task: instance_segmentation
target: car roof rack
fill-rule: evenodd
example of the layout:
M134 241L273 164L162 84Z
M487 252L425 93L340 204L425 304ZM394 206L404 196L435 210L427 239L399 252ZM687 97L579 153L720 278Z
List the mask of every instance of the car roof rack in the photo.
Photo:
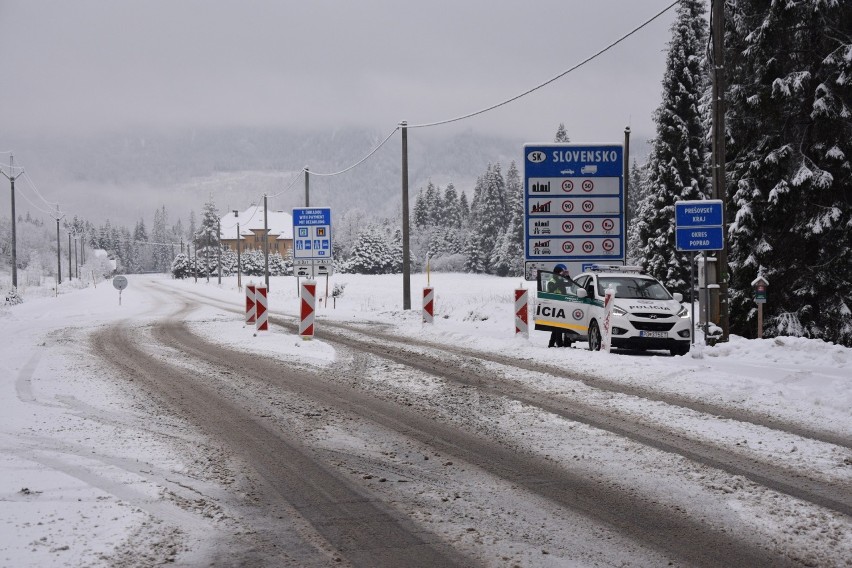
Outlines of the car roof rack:
M643 273L643 269L639 266L631 265L619 266L621 265L610 265L594 264L590 266L590 271L597 272L624 272Z

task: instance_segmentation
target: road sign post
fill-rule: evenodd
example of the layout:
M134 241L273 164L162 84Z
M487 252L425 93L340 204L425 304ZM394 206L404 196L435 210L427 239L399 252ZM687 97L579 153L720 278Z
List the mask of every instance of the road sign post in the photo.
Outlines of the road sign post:
M697 252L705 252L704 268L706 272L707 261L706 252L721 250L724 246L723 219L723 200L691 200L675 202L675 219L676 249L680 251ZM705 275L704 289L705 293L705 311L709 312L711 284ZM709 314L706 318L704 334L706 343L710 325ZM692 328L695 329L694 300L690 294L693 305ZM692 254L691 272L695 270L695 254Z
M121 298L122 292L128 285L128 281L126 277L122 275L114 276L113 282L113 286L119 291L119 305L121 305Z
M537 269L551 269L555 263L568 264L570 274L577 274L593 263L623 264L625 259L623 169L623 146L616 145L528 144L524 146L525 206L525 275L528 280L535 280Z
M767 288L769 284L768 280L760 275L751 283L755 291L755 301L758 307L757 320L758 325L757 338L763 338L763 305L767 300Z

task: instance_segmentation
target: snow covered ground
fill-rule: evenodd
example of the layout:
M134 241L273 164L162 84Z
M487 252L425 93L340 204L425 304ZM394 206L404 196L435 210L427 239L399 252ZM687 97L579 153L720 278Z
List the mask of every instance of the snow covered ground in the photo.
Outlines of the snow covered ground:
M150 563L176 558L189 565L212 534L198 516L170 504L165 495L188 498L181 476L192 474L192 434L177 439L146 423L147 405L129 386L112 380L99 364L84 357L87 333L122 319L146 321L174 312L174 306L148 291L150 276L129 276L130 284L121 297L108 281L82 289L65 283L57 297L48 288L28 288L23 305L0 308L0 396L4 402L0 420L0 566L40 566L139 565L147 563L132 553L140 547L150 551ZM845 436L852 432L852 349L801 338L751 340L735 337L728 343L694 350L690 355L595 353L582 349L547 349L548 333L531 331L529 339L514 335L513 288L531 286L515 279L459 274L431 274L436 294L434 325L421 324L420 297L427 276L412 276L412 311L402 311L402 276L335 275L329 280L329 295L335 283L346 287L335 303L330 296L317 311L317 327L330 320L364 323L398 335L559 365L577 373L755 412ZM592 403L613 406L650 423L664 422L691 434L772 462L806 469L822 479L849 483L852 478L852 451L796 436L775 435L768 439L759 426L710 420L702 414L635 397L611 395L572 381L573 396ZM335 360L334 346L318 340L307 342L281 331L256 336L229 312L207 306L191 314L193 330L220 342L323 367ZM176 281L155 277L158 288L243 305L235 278ZM296 315L298 308L296 280L292 278L273 278L269 306L273 313ZM851 520L823 514L814 506L816 517L826 524L839 558L852 558ZM541 373L517 378L545 392L564 393L567 381ZM537 417L528 418L539 447L557 446ZM761 511L744 502L740 507L743 517L761 518ZM326 281L320 279L317 295L325 301ZM595 448L597 459L607 459L607 449ZM214 522L218 513L214 509L201 516ZM204 489L212 495L218 489L212 484ZM765 530L785 530L774 525Z

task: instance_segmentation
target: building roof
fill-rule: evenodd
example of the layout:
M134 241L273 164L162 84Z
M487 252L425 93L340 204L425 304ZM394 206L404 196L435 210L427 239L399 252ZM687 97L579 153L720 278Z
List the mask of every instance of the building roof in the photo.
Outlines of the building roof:
M264 231L264 214L263 207L253 205L243 211L238 211L237 215L232 211L223 216L220 221L221 232L220 239L235 239L237 223L239 223L241 237L252 236L255 231ZM278 234L277 239L293 239L293 224L292 215L285 211L270 211L268 213L268 227L270 234Z

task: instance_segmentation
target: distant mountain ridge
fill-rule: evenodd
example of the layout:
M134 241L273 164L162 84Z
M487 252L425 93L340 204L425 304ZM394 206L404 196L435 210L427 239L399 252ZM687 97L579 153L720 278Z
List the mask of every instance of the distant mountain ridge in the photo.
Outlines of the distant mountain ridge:
M190 209L197 211L211 194L220 208L240 208L263 194L279 195L306 165L312 172L309 183L311 204L341 208L356 207L382 215L393 215L401 203L401 136L398 131L378 151L358 166L337 176L319 175L342 171L363 159L390 134L348 127L331 132L303 132L275 129L244 129L188 130L177 132L138 132L103 135L78 139L31 139L17 145L15 162L24 165L46 197L57 193L49 189L54 186L63 188L59 203L73 215L108 217L122 221L138 218L139 212L149 219L155 208L164 203L174 219L186 217ZM492 162L521 161L522 142L465 132L448 136L409 130L409 185L412 196L431 179L443 185L451 181L460 189L470 191L476 178ZM299 178L290 190L276 197L276 208L304 205L304 180ZM94 215L75 210L84 208Z
M266 192L272 209L288 209L305 204L305 181L297 178L305 165L311 172L309 183L311 206L328 206L340 212L356 207L376 216L399 216L401 205L401 135L398 131L366 161L348 171L334 176L320 175L343 171L364 158L392 132L346 127L331 131L306 131L252 128L220 128L171 131L134 131L85 137L20 140L15 149L16 163L24 165L47 199L59 201L64 212L99 222L108 218L115 223L131 225L141 218L149 222L155 209L165 204L171 221L186 220L191 210L199 212L203 203L212 196L221 214L258 202ZM443 187L450 182L470 197L477 177L492 163L500 163L505 171L513 160L522 171L523 143L551 138L552 134L521 140L479 134L471 130L449 133L440 129L408 129L410 206L418 193L430 180ZM33 209L33 216L44 215Z

